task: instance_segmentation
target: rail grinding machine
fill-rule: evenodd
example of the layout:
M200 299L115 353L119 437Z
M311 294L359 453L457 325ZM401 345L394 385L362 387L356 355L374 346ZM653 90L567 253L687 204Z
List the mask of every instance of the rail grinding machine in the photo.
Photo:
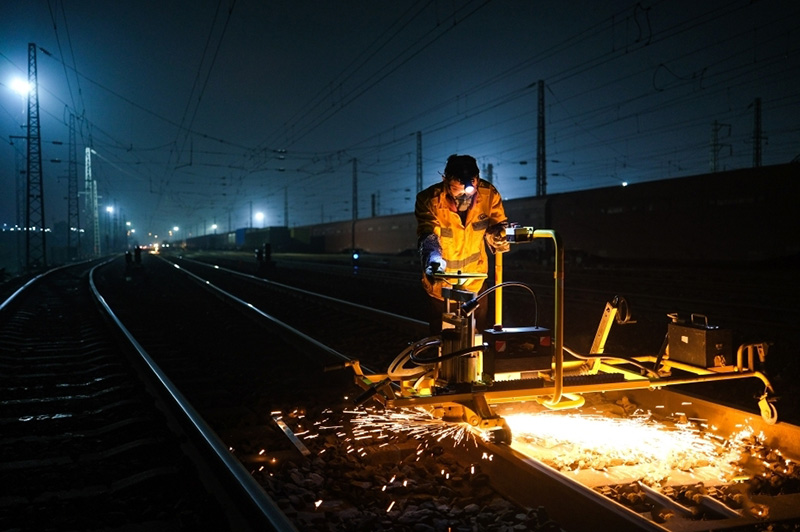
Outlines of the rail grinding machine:
M710 326L704 315L692 315L688 323L671 314L664 344L657 355L645 355L626 358L604 355L605 342L614 323L624 323L628 310L625 300L619 297L607 303L588 354L580 354L564 345L564 248L559 236L554 230L512 226L505 230L511 246L548 238L554 247L554 311L552 331L537 324L525 327L503 327L502 287L514 285L529 287L515 282L502 282L503 254L495 255L495 285L480 294L461 290L464 280L486 275L446 272L435 275L448 287L443 288L445 307L442 334L415 341L399 354L383 374L365 374L357 360L349 363L355 374L355 381L365 391L355 401L360 404L372 398L388 408L423 407L435 417L450 422L466 422L495 442L511 442L511 433L503 418L495 414L492 405L533 400L550 409L578 408L584 404L584 393L654 388L673 385L746 378L760 379L766 387L758 402L761 417L771 425L777 421L773 389L766 375L756 369L756 355L762 365L769 349L767 342L740 345L733 356L730 331ZM491 292L495 299L495 325L490 330L477 331L473 311Z

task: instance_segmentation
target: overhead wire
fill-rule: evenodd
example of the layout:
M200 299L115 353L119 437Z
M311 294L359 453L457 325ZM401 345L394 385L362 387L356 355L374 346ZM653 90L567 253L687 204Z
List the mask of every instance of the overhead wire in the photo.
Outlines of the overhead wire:
M304 138L354 101L362 96L372 88L427 48L487 4L489 0L484 0L479 6L466 13L461 19L442 30L438 26L428 32L422 37L403 49L397 54L387 61L376 71L368 75L366 79L345 94L341 96L339 105L324 110L308 119L306 125L298 124L298 120L284 127L294 131L291 140L287 142L286 147L292 146ZM366 60L371 58L376 54L370 54L368 58L361 62L355 70L343 79L349 79L366 64ZM411 19L413 20L419 16L422 10L415 11ZM455 17L457 11L465 9L464 7L455 8L451 18ZM399 33L398 29L391 37L395 37ZM424 7L430 5L429 1ZM304 118L307 113L300 116ZM406 27L407 23L400 28Z
M381 139L377 134L358 142L362 144L355 144L322 154L318 159L323 159L330 157L327 169L341 169L346 167L347 162L336 162L335 158L330 156L336 153L345 153L350 156L369 157L377 153L385 153L394 146L405 146L409 141L409 134L395 135L398 138L367 145L370 140ZM579 135L577 131L570 132L568 126L575 126L575 124L587 124L587 120L593 120L613 108L628 105L646 97L645 93L640 93L637 97L629 98L616 102L612 105L607 105L599 107L594 107L585 111L573 113L565 113L567 117L553 123L550 127L559 129L559 140L564 141L570 140ZM420 130L426 135L446 132L448 129L475 119L478 110L485 109L483 113L513 101L505 92L491 100L482 101L474 109L476 113L471 112L469 116L460 116L455 114L445 118L440 118L438 122L429 123L422 127L414 128L408 127L410 131L414 129ZM669 106L682 105L692 101L691 95L680 95L636 110L632 109L629 113L615 117L609 117L603 122L594 121L592 128L608 127L614 124L622 123L626 120L644 117L646 112L654 112ZM561 73L557 73L553 78L548 80L547 86L550 94L557 102L566 105L578 98L578 94L566 95L561 93L557 90L558 84L575 76L588 73L591 68L596 68L613 60L607 58L606 63L593 64L588 63L582 64L579 68L574 65L572 70L564 69ZM739 79L741 84L747 84L747 77L753 75L754 70L745 68L735 76L733 72L726 82L725 78L720 78L715 90L724 91L726 83L731 83L731 80ZM346 96L357 98L364 94L358 90L367 90L381 80L368 76L365 81L360 84L350 92L343 94L343 102ZM654 134L683 126L693 125L695 120L688 122L675 122L651 128L649 134ZM187 127L185 126L186 112L178 125L179 131L185 132L184 140L189 137L193 122ZM633 133L629 131L621 136L607 137L609 147L613 141L622 141L632 138ZM522 66L523 62L518 64L518 70L514 70L512 74L517 74L537 64L535 58L527 58L535 60ZM649 35L651 45L656 42L659 37L663 39L670 38L667 34L662 32ZM624 154L628 161L633 162L637 157L641 160L641 154ZM713 18L695 20L695 24L710 23L719 19ZM680 30L674 28L672 37L679 36L689 29ZM586 85L588 91L597 90L603 87L600 85ZM413 124L414 118L405 118L404 124ZM670 57L668 62L678 60L681 56ZM71 93L72 107L78 110ZM313 129L306 133L302 130L298 130L298 134L309 134ZM533 134L536 130L532 124L529 130ZM741 9L743 4L739 2L734 5ZM370 162L364 161L365 168L369 168ZM311 162L312 158L308 153L306 161ZM253 147L235 146L248 150ZM386 72L378 70L373 76ZM490 83L489 76L482 84ZM358 68L348 75L354 76ZM254 166L249 171L259 171ZM77 66L72 66L73 70L77 73ZM492 83L498 77L491 76ZM642 132L637 130L636 135L641 136ZM380 133L384 133L391 128L386 128ZM325 115L314 115L314 117L325 117ZM195 109L195 117L200 104ZM537 55L537 59L541 61L541 56ZM763 65L764 58L759 58ZM620 81L621 77L617 77L616 82ZM473 131L480 126L473 126ZM621 157L622 153L618 152L617 155ZM64 61L65 73L67 69ZM347 76L347 80L354 79ZM641 17L641 12L636 14ZM583 34L584 39L588 34ZM366 58L362 64L366 64ZM394 68L400 68L396 64ZM509 69L509 77L512 69ZM324 119L330 119L333 115ZM574 42L581 42L580 39ZM476 85L475 90L480 86ZM138 107L143 109L143 105ZM372 81L373 85L368 84ZM430 112L429 116L434 115ZM524 94L517 97L523 97ZM445 105L443 101L443 110ZM627 53L631 53L630 49Z
M184 128L186 114L191 104L191 100L204 62L215 26L218 14L223 0L218 0L217 6L209 33L191 92L178 130L176 134L176 141L181 132L185 132L182 144L178 147L176 142L176 164L180 159L185 147L198 112L206 89L227 31L236 2L236 0L232 0L212 58L200 91L188 126ZM173 151L171 152L165 169L166 173L160 184L162 190L168 189L172 174L174 175L175 168L171 168ZM159 193L156 208L152 211L151 221L161 203L163 196Z
M481 4L465 13L461 13L462 17L456 21L455 18L465 7L455 8L449 19L453 19L453 24L438 33L439 26L430 31L422 38L417 40L410 46L405 48L391 59L382 67L368 77L366 82L353 89L346 95L342 96L343 104L331 109L324 110L322 114L314 117L306 128L301 128L300 132L294 134L287 147L290 147L310 133L351 103L364 94L378 83L390 75L458 25L487 4L489 0L484 0ZM311 179L319 173L311 172L308 177L292 182L296 185ZM339 163L328 170L334 170L342 167L348 163ZM430 39L422 43L424 37L428 37ZM346 150L339 150L335 153L341 153ZM421 12L417 11L414 18Z
M382 50L405 28L423 12L425 8L431 4L434 0L425 0L425 5L421 8L415 8L422 2L419 2L404 12L401 16L394 20L386 30L379 32L379 36L374 39L371 44L363 48L361 52L336 76L329 82L321 87L317 93L291 117L286 122L288 128L295 127L291 124L299 124L322 104L328 96L332 87L342 85L351 78ZM262 151L272 144L277 144L277 138L281 133L282 128L275 131L264 141L259 144L255 151Z

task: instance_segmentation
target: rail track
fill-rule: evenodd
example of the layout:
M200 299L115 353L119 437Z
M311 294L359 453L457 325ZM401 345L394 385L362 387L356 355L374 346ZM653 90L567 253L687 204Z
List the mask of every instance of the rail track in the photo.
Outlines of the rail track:
M446 428L418 412L399 421L383 412L355 406L346 391L354 391L349 372L325 372L326 367L351 357L381 368L427 327L422 322L356 306L246 274L171 257L172 264L147 256L143 268L127 268L120 258L97 272L97 287L142 348L236 457L291 522L303 530L439 530L456 529L601 530L796 530L800 520L790 511L797 489L795 475L768 471L773 491L764 489L745 500L774 509L769 519L748 513L714 489L692 499L685 489L676 489L672 504L631 479L622 484L581 484L575 472L568 473L525 455L531 441L500 446L484 442L457 427ZM332 283L340 291L369 296L370 306L396 308L398 299L409 299L407 287L392 288L385 278L374 285L354 282L352 269ZM668 418L681 409L690 419L729 418L732 411L669 392L659 395L678 402L660 417ZM762 444L749 447L754 453L778 445L796 454L797 429L780 424ZM658 412L647 393L610 398L610 404L635 404ZM738 414L733 423L759 423L752 415ZM299 272L304 283L315 283L315 273Z
M392 438L391 445L365 449L343 420L354 407L352 398L343 394L356 391L349 371L325 371L326 367L344 361L338 350L317 340L321 337L343 351L377 352L406 336L391 331L421 327L417 321L402 320L387 328L387 314L299 291L289 298L286 287L179 260L176 265L148 256L142 269L126 275L121 267L107 269L98 283L109 302L136 337L270 495L301 530L410 530L433 505L443 509L427 519L454 528L469 527L479 511L511 526L524 522L537 526L548 520L501 497L479 477L456 488L441 485L440 475L430 475L431 471L455 466L454 452L432 443L428 449L417 449L425 441L408 434ZM308 326L329 332L311 339L301 332ZM356 330L356 326L381 331L382 338ZM312 439L308 430L318 430L324 423L327 433ZM167 327L154 326L160 321L171 321ZM395 511L386 511L394 500ZM489 504L500 513L488 512Z
M797 497L792 492L796 483L794 462L788 462L791 473L780 473L773 470L781 464L781 460L764 458L764 463L770 463L764 475L773 485L771 489L760 489L754 494L738 479L734 482L708 482L696 481L682 487L671 487L667 490L674 499L638 483L637 475L622 475L615 480L626 479L621 484L610 481L597 485L596 480L581 484L575 472L565 475L541 464L541 460L524 456L530 450L527 444L515 442L509 447L476 442L475 446L465 445L465 463L479 464L484 471L492 471L492 478L498 480L502 490L524 505L544 504L558 520L577 530L704 530L721 529L756 530L776 529L794 530L800 525L796 513L785 508L794 506ZM748 442L745 452L769 454L771 446L777 446L790 456L800 455L797 426L781 425L777 429L766 426L758 417L694 397L670 392L655 394L644 392L630 392L626 395L608 394L606 398L612 406L616 404L638 405L643 409L652 410L660 421L675 428L676 417L691 419L694 426L705 426L725 420L725 438L743 425L768 434L761 440ZM233 271L212 267L217 273L214 283L229 283L237 274ZM351 345L348 352L373 363L375 352L361 352ZM773 511L770 519L757 513L771 507ZM592 509L578 516L574 511L575 506ZM254 277L248 277L249 282L271 284ZM348 276L363 277L362 273L349 271ZM614 467L603 466L602 477ZM318 334L324 334L322 327L312 327ZM653 402L673 402L667 406L658 405ZM492 464L486 464L486 456L492 456ZM581 472L582 476L592 477L593 473ZM345 284L344 280L337 279L334 284ZM209 270L207 265L195 271ZM378 427L383 426L384 421L376 421ZM694 472L683 476L691 479ZM713 438L724 437L715 432ZM189 261L180 261L185 267ZM385 364L381 359L376 365ZM681 477L680 471L673 476Z
M95 265L83 264L53 270L30 281L0 306L0 390L2 403L0 450L3 483L0 498L0 529L9 530L145 529L150 530L287 530L290 525L271 500L264 496L244 469L235 462L174 388L143 359L147 353L136 351L100 307L102 300L89 280Z

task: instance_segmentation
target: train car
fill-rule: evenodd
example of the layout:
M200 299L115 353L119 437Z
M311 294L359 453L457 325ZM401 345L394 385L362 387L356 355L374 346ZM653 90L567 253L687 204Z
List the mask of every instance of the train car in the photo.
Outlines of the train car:
M581 251L589 256L607 260L728 263L773 260L796 256L800 253L800 240L795 231L787 231L796 200L800 197L798 181L799 164L747 169L650 182L621 187L610 187L556 195L548 197L546 226L558 231L568 249Z
M800 163L739 170L634 184L510 200L504 202L509 221L526 226L554 229L561 235L568 255L608 261L644 261L733 263L796 258L800 251L800 237L785 225L793 219L794 204L800 196ZM416 222L412 212L359 220L327 223L309 227L313 252L336 253L353 247L370 253L397 254L413 250L416 245Z
M682 263L734 263L763 261L796 260L800 252L800 236L787 225L794 219L795 203L800 196L800 164L790 164L745 169L548 195L507 200L504 204L509 221L525 226L554 229L562 238L567 256L576 260L603 261ZM189 248L250 250L268 243L277 252L342 253L353 249L372 254L412 254L416 247L416 221L412 212L354 220L349 220L292 228L241 229L230 233L186 239Z
M416 221L412 212L357 220L355 223L351 221L321 224L310 228L312 247L316 252L331 253L337 253L354 248L368 253L383 254L399 254L415 248L416 244Z

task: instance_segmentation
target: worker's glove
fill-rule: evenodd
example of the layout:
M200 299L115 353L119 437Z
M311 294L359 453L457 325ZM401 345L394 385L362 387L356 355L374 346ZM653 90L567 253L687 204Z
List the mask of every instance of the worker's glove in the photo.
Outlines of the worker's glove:
M485 236L486 241L493 253L504 253L509 251L510 245L507 239L505 229L506 225L504 222L493 226L487 229Z
M427 258L427 264L425 268L425 275L432 277L437 273L444 273L446 266L446 261L439 254L433 253Z

